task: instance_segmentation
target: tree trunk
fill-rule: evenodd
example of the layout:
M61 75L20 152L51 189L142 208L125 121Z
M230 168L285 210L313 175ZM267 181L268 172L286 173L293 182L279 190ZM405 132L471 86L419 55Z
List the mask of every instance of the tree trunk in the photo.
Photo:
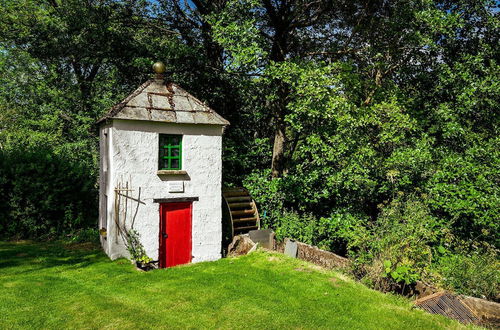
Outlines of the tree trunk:
M271 172L273 178L281 177L284 171L286 161L285 157L286 141L286 125L285 118L287 106L287 98L289 91L285 83L278 79L275 82L277 97L272 107L275 121L273 152L272 157ZM289 30L287 27L289 23L286 19L285 13L279 11L278 15L274 14L270 15L275 31L270 57L273 62L284 62L288 51L288 44ZM274 12L270 5L268 10Z
M285 123L283 117L279 116L276 121L276 125L274 135L274 140L271 170L272 168L272 177L274 178L282 176L284 168L285 158L285 144L286 140L285 133Z

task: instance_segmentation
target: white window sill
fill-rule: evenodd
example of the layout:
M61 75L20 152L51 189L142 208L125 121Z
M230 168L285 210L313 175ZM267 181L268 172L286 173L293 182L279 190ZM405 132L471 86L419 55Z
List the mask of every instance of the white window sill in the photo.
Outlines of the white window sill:
M187 171L183 170L158 170L157 173L157 175L187 175Z

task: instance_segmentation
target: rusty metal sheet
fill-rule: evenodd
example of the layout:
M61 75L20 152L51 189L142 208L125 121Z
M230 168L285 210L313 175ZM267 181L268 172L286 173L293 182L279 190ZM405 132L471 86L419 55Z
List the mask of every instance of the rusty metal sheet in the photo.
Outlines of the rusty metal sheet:
M178 109L185 110L189 109L190 110L197 111L214 112L213 110L208 107L208 106L192 95L187 92L182 88L174 84L172 84L172 91L176 93L174 94L183 97L185 97L187 102L190 104L185 106L188 108L184 108L179 106Z
M200 101L194 98L189 98L188 100L192 109L196 111L210 111L210 109L204 104Z
M147 88L147 92L157 93L161 94L162 93L167 93L169 92L167 89L165 84L163 80L159 79L152 79L150 84Z
M475 314L464 304L461 301L458 297L446 291L442 291L420 299L415 301L415 305L428 312L434 314L440 314L459 321L463 323L478 323L479 320Z
M189 96L189 92L188 94L184 89L177 85L173 83L171 83L170 86L170 91L177 95L184 96Z
M174 94L172 98L172 101L174 105L176 110L181 110L188 111L193 110L190 103L188 101L187 97L185 96Z
M129 101L127 102L127 106L140 107L146 108L146 107L150 106L148 100L147 94L145 93L141 93L137 95Z

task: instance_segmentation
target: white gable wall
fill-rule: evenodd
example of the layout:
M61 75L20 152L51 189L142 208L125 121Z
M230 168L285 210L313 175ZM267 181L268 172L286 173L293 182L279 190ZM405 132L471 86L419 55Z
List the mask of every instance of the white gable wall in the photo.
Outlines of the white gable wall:
M107 223L108 219L112 219L113 214L112 214L114 202L114 191L110 182L112 182L112 178L113 160L111 156L112 154L112 132L109 125L101 125L99 132L100 136L100 161L99 184L99 229L107 229ZM106 253L108 253L109 247L106 240L101 237L101 243Z
M141 190L140 200L146 204L144 205L129 199L125 208L125 198L121 199L119 219L122 224L125 218L126 228L134 227L139 233L147 254L154 260L158 260L159 234L159 204L152 199L190 197L198 197L199 201L193 201L192 218L192 262L215 260L220 258L222 229L221 220L222 126L213 125L167 123L113 119L109 127L108 136L109 145L108 182L107 188L108 194L107 238L103 243L104 249L111 259L129 256L115 224L116 219L114 190L120 183L123 188L128 181L131 196L137 200L140 186ZM182 134L182 170L186 171L188 175L158 175L159 134ZM168 181L184 181L184 193L168 193ZM101 158L107 153L101 143ZM103 167L101 162L101 174Z

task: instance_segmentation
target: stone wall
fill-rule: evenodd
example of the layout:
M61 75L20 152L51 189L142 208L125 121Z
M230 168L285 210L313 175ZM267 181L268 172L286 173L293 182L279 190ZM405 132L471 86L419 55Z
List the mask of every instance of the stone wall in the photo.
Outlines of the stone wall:
M340 268L344 268L350 266L350 260L334 253L328 251L322 250L314 246L296 241L295 242L297 245L297 258L307 261L328 269ZM285 249L286 244L289 239L285 239L285 242L275 242L275 250L283 254Z
M460 300L480 319L483 324L497 327L500 327L500 304L495 302L468 296L460 296Z

